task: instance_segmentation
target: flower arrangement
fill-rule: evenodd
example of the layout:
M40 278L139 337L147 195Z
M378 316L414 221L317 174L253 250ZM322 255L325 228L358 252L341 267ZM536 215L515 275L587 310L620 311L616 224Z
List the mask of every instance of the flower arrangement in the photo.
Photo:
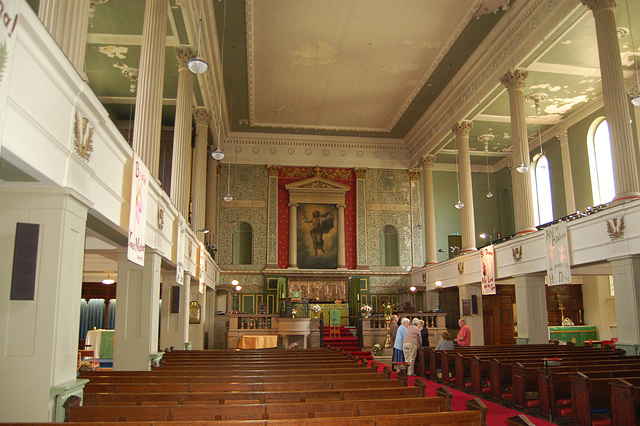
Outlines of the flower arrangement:
M369 314L372 310L372 307L368 305L363 305L361 308L361 312Z
M309 308L314 312L317 313L321 311L321 307L320 306L316 304L317 305L313 305Z
M383 348L381 344L377 343L373 346L374 354L375 356L379 356Z
M292 309L292 310L291 312L293 317L295 317L297 315L297 311L296 309Z

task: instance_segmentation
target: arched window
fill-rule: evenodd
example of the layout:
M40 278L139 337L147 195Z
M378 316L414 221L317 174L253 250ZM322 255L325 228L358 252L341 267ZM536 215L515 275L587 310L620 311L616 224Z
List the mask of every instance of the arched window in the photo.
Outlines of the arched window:
M398 233L395 227L391 225L387 225L382 229L381 242L381 266L399 266L398 237Z
M553 214L552 197L550 177L548 158L542 154L537 154L534 158L532 166L532 195L534 207L535 225L541 225L553 221Z
M588 151L592 188L593 200L593 204L596 205L611 202L615 196L615 189L611 148L609 136L608 124L604 117L600 117L593 122L589 130L588 139Z
M239 222L234 229L233 233L232 252L232 264L252 264L252 229L251 225L245 222Z

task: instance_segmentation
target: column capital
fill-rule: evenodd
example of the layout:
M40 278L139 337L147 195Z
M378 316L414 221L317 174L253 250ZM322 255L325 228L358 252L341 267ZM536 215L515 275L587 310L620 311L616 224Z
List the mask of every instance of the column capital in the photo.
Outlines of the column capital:
M355 168L354 171L356 175L356 179L360 179L361 180L366 178L366 173L368 169L366 168Z
M556 134L556 138L559 140L561 145L567 144L568 142L568 129L563 129L563 130Z
M453 125L451 130L452 130L456 137L461 136L468 136L468 135L470 131L473 127L473 121L469 120L460 120Z
M346 208L346 204L344 203L337 203L336 206L338 209L342 208L342 209Z
M592 11L596 11L608 8L612 9L617 6L615 0L581 0L581 3L587 7Z
M291 207L296 207L296 209L299 204L297 203L289 203L288 206Z
M423 165L424 166L428 167L432 167L435 165L436 159L436 155L434 154L424 154L426 155L422 156L420 160Z
M186 69L188 61L195 58L196 56L190 48L186 47L176 47L175 50L178 69Z
M268 176L271 177L278 177L279 171L281 167L282 166L276 165L267 165L268 172Z
M193 117L196 123L196 125L208 125L208 124L211 120L212 115L210 111L204 108L197 108L193 110Z
M503 84L507 90L518 89L524 89L525 85L525 81L528 76L528 71L523 69L509 69L499 80L501 84Z
M418 180L421 173L421 170L417 169L409 169L408 171L410 178L411 181L416 181Z

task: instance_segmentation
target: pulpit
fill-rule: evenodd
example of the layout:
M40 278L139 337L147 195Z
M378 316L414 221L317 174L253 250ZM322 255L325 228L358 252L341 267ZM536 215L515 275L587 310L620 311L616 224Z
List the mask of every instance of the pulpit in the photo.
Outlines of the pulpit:
M310 334L310 318L278 318L278 334L282 336L284 349L288 347L289 336L303 336L303 348L307 350L308 344L308 338Z

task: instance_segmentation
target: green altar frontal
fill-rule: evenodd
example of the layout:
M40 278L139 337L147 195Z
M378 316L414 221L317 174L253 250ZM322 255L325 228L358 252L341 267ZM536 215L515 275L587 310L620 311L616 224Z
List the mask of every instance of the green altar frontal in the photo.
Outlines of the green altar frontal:
M573 342L577 345L581 346L585 341L594 340L598 340L597 326L591 325L584 325L582 326L550 326L549 331L550 339L567 342Z

